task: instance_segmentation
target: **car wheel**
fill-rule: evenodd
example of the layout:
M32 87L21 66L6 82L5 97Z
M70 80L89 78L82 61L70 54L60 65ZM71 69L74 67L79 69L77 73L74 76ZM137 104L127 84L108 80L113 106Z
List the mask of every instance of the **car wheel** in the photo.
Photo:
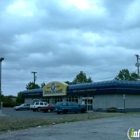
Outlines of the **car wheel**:
M37 110L37 111L41 111L39 107Z
M49 114L51 111L49 108L48 110Z
M57 114L60 114L60 112L57 112Z
M85 113L85 109L83 109L82 108L81 113Z
M63 110L63 114L67 114L68 111L67 110Z

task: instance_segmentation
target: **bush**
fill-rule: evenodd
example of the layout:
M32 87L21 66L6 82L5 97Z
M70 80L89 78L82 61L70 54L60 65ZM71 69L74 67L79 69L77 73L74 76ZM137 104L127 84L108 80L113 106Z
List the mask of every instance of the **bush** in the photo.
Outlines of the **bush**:
M117 112L117 108L115 107L111 107L107 109L107 112Z

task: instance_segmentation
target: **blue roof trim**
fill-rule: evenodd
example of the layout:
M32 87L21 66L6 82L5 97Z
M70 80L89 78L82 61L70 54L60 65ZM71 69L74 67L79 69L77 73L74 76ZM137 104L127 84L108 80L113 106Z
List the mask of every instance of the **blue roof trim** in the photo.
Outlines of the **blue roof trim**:
M22 91L22 93L31 93L38 92L42 93L43 91L43 89L41 88L37 89L27 90Z
M109 81L96 82L90 83L86 83L71 85L69 85L67 91L67 95L74 95L97 94L116 94L114 93L121 94L140 94L140 81L129 81L115 80L111 80ZM28 98L35 97L43 97L43 89L41 88L39 89L28 90L22 91L23 98L24 97Z
M41 88L39 89L35 89L22 91L22 96L25 98L32 98L39 97L43 97L43 89Z
M140 81L131 81L117 80L111 80L109 81L104 81L98 82L88 83L80 84L70 85L68 86L68 90L76 89L91 88L95 88L93 87L97 88L101 88L106 87L104 88L109 87L122 87L129 88L131 87L136 88L140 88Z

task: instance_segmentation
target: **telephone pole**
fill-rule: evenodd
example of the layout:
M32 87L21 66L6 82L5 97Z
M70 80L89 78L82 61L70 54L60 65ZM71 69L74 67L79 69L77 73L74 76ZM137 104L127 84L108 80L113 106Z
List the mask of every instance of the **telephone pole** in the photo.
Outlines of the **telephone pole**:
M33 79L34 83L34 89L35 87L36 75L34 75L38 72L30 72L33 73L34 79L33 77L34 81Z
M137 68L137 72L139 77L140 77L139 71L140 73L139 69L140 65L139 60L140 59L139 55L135 54L137 55L135 55L137 59L137 63L135 64Z
M4 59L2 56L0 59L0 113L2 113L1 108L2 110L1 101L1 93L2 95L1 91L2 93L1 88L1 82L2 76L1 78L1 73L2 65L1 67L2 63L2 62Z

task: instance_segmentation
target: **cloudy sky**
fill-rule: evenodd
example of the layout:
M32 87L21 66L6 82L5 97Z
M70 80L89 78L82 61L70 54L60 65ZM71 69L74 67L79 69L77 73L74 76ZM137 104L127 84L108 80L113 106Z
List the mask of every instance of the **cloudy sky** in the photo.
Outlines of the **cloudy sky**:
M129 69L130 72L137 72L137 68L135 67L136 59L135 53L140 55L140 0L0 0L0 57L4 57L5 59L2 63L2 93L5 95L17 95L18 92L25 90L28 83L33 81L33 76L32 71L35 71L37 78L36 83L40 85L43 82L47 83L53 81L72 81L80 71L84 71L88 77L90 76L94 82L98 81L111 80L123 69Z

